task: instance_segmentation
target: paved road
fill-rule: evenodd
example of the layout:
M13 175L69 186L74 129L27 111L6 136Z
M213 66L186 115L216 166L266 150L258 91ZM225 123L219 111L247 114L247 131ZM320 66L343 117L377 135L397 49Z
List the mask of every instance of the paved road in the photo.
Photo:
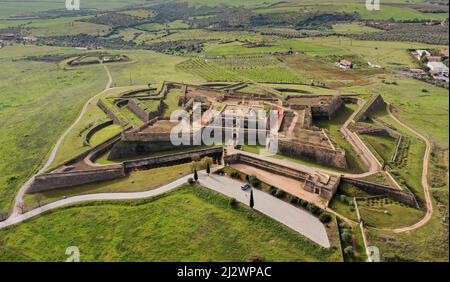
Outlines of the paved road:
M326 248L330 248L330 243L324 226L316 217L305 211L297 208L270 195L258 190L254 190L255 209L266 215L298 232L318 244ZM51 203L26 213L13 216L4 222L0 222L0 229L19 223L54 209L69 205L88 201L111 200L124 200L148 198L166 193L186 183L191 176L186 176L162 187L144 192L132 193L108 193L84 195L72 197ZM244 192L240 188L243 183L224 176L214 175L209 176L203 171L199 173L199 180L201 185L215 191L230 197L234 198L240 202L248 205L249 201L249 192Z
M53 148L47 161L43 166L37 173L37 174L33 176L21 187L16 195L14 203L13 211L12 212L11 217L15 217L21 213L21 207L24 195L34 181L35 176L44 173L47 168L51 165L56 155L61 144L69 132L78 124L89 107L94 100L101 95L106 91L111 88L113 80L109 70L105 65L104 68L108 76L108 81L104 90L96 95L90 98L86 103L82 109L78 117L74 122L60 137Z
M426 210L427 208L426 215L420 221L411 226L402 228L395 229L391 230L397 233L401 233L415 230L426 224L431 218L433 213L433 207L430 192L430 187L428 182L429 159L431 151L431 144L429 140L423 135L397 118L392 112L389 103L387 106L387 110L390 116L390 117L424 141L426 145L426 148L423 160L422 180L422 186L423 186L426 205Z
M330 247L330 243L324 226L316 217L305 211L297 208L262 191L254 189L254 209L280 222L315 242L326 248ZM249 204L250 192L243 192L240 188L243 183L230 178L217 175L213 175L207 176L203 171L200 175L200 184L210 189L230 197L234 198L238 201L247 205Z

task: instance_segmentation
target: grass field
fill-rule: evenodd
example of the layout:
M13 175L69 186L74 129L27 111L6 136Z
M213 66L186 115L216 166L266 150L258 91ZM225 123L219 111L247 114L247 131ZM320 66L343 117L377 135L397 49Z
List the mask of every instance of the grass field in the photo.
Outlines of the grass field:
M396 69L400 69L402 67L409 67L413 68L417 67L417 63L406 50L411 49L426 48L435 49L433 48L440 49L445 47L420 43L402 42L380 41L374 41L354 40L346 38L328 37L318 37L312 38L300 39L304 42L330 48L329 51L324 54L325 56L334 54L341 55L355 55L363 59L365 64L369 61L374 64L377 64L383 67ZM332 51L337 49L341 51Z
M412 225L420 220L424 215L423 211L408 207L400 203L394 201L386 197L379 198L374 198L358 200L358 206L361 217L368 226L379 228L395 228Z
M150 82L153 84L161 84L165 81L173 81L189 83L202 83L204 80L191 74L181 71L174 66L186 60L185 58L161 54L151 51L138 50L128 51L127 50L126 55L130 56L134 61L130 63L121 64L117 64L109 66L111 72L113 77L115 86L146 85Z
M2 90L0 94L0 147L0 212L8 212L17 189L38 167L44 160L56 140L80 112L82 106L88 98L100 92L105 86L107 79L106 74L102 68L89 68L72 71L64 71L55 64L51 63L15 60L24 56L46 54L53 52L64 53L70 53L75 51L59 48L38 47L30 46L15 46L2 49L0 77L0 86Z
M0 11L0 17L23 16L27 16L35 14L35 13L53 10L65 10L65 2L56 0L45 1L35 0L20 0L16 1L4 1L0 2L2 7ZM92 0L88 1L81 1L80 8L83 9L92 8L102 10L117 9L132 4L138 4L143 2L140 0L110 0L106 1L102 0Z
M0 20L0 29L3 28L20 27L26 29L29 34L36 36L51 36L74 35L82 33L96 35L103 35L110 31L111 28L109 26L79 21L88 17L59 17L61 18L49 19L38 19L16 20Z
M370 146L369 148L374 150L377 155L381 156L382 160L385 162L389 162L392 158L395 151L396 145L396 139L393 138L389 136L383 136L369 135L365 134L363 135L359 135L363 141L369 144Z
M199 187L185 186L179 190L172 192L153 200L137 201L119 204L105 203L96 203L61 209L31 220L23 224L0 231L0 260L21 260L31 258L36 261L64 261L66 247L76 245L80 249L82 261L249 261L256 257L269 261L342 261L337 247L326 250L307 240L297 233L262 215L241 206L234 208L229 207L227 198Z
M366 33L377 32L382 31L375 28L370 27L357 23L347 23L345 24L334 24L332 27L333 31L334 31L340 34L353 34Z

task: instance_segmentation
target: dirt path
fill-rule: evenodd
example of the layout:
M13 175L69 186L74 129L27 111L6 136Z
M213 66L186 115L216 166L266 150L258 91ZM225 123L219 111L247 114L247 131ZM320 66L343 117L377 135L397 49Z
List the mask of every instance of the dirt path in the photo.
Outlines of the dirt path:
M413 225L408 227L400 228L391 230L396 233L401 233L415 230L421 227L427 223L431 219L433 212L433 206L430 193L430 187L428 183L429 158L431 151L431 144L429 140L423 135L411 127L407 125L400 120L392 113L390 104L387 105L387 110L391 118L393 119L425 142L426 148L423 161L422 180L422 184L424 191L425 200L426 206L426 215L420 221Z
M86 112L88 108L96 98L103 94L106 91L110 89L113 81L111 74L108 68L104 64L104 68L106 72L108 77L108 81L103 91L92 97L88 100L82 109L78 117L74 122L60 137L53 148L47 161L38 172L27 181L20 189L16 195L14 202L14 205L12 213L10 217L15 217L21 214L21 206L23 203L23 199L26 192L29 188L33 182L36 175L42 174L53 162L61 144L70 131L78 124Z

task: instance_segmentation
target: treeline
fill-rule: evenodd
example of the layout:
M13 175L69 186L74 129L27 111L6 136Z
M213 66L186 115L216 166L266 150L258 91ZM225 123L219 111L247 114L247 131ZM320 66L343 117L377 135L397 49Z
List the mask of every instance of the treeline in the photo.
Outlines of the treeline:
M366 25L383 30L384 31L379 32L350 35L353 39L372 40L395 41L408 41L425 43L430 44L445 45L449 45L449 29L448 25L437 24L433 25L418 23L388 23L384 22L376 23L373 22Z
M119 37L117 38L107 38L84 34L79 34L77 35L66 36L44 37L39 39L38 44L51 46L72 47L83 47L91 49L139 49L152 50L165 53L190 52L201 52L203 49L203 45L204 41L200 40L183 40L162 42L158 42L150 44L137 44L132 41L126 41ZM45 58L49 60L53 59L58 60L57 58L51 57Z
M148 20L139 17L135 17L130 15L113 12L103 14L99 15L86 19L80 20L81 21L88 22L96 24L107 25L111 26L113 29L130 27L142 24L148 22Z
M43 37L38 39L38 44L41 44L50 46L73 47L84 47L92 49L104 48L109 49L131 49L136 47L136 43L130 41L126 41L121 38L106 38L85 34L80 34L76 35L65 36Z

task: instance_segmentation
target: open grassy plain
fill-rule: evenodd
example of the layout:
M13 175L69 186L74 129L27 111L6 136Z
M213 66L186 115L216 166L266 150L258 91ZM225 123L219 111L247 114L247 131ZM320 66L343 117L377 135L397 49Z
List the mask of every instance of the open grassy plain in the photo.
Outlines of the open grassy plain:
M2 91L0 95L0 137L0 211L4 213L9 212L13 198L19 186L27 180L38 168L43 162L53 145L62 133L75 118L88 98L98 93L104 88L107 81L107 77L103 67L66 71L62 69L55 63L19 60L25 56L49 54L53 53L70 54L75 51L58 48L38 47L30 46L15 46L1 49L2 54L0 75L2 79L0 85Z

